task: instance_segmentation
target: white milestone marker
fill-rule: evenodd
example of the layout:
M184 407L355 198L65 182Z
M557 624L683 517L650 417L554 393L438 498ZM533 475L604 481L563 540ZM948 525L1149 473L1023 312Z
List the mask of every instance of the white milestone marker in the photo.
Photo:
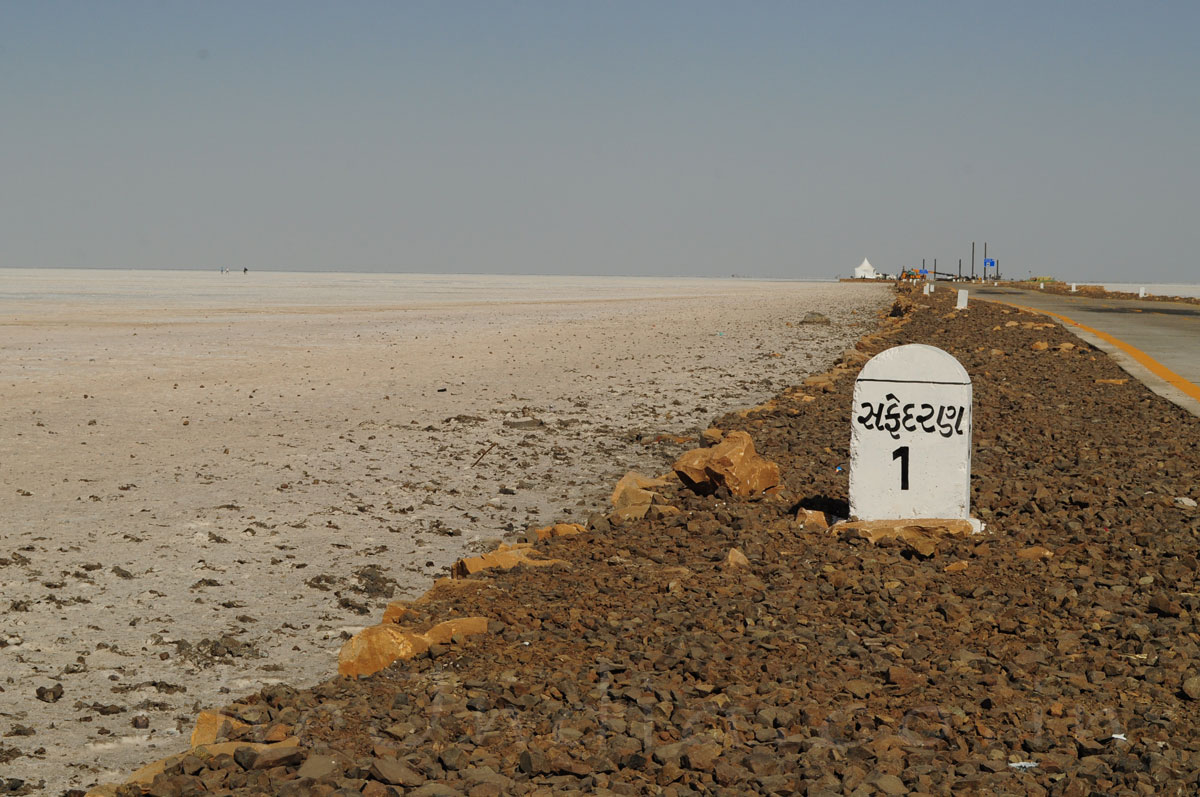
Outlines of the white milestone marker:
M1071 292L1077 292L1077 287L1076 283L1072 283L1071 288Z
M1140 287L1139 290L1138 294L1139 298L1145 298L1146 294L1146 291L1144 287Z
M931 291L931 286L927 283L926 283L923 288L923 294L925 295L929 295Z
M968 302L968 291L964 289L959 289L957 292L957 301L955 309L966 309Z
M934 346L911 344L890 348L867 361L856 380L851 417L851 454L849 479L850 513L862 520L936 518L969 520L969 498L972 422L972 385L969 375L954 357Z

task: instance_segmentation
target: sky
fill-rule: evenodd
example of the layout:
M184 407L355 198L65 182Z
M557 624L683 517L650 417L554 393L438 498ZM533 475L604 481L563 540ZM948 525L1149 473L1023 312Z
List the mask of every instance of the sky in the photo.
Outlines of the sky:
M513 2L124 1L9 0L0 9L0 267L68 267L722 276L825 278L847 275L865 257L885 272L920 263L969 272L972 241L981 272L984 241L1004 276L1050 275L1077 280L1199 282L1200 88L1200 2L704 2Z

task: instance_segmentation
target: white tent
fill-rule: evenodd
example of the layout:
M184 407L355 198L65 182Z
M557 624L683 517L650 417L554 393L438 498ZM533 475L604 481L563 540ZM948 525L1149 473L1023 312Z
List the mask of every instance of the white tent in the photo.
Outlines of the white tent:
M864 258L862 262L854 271L854 277L860 279L878 279L880 275L878 273L870 263L868 259Z

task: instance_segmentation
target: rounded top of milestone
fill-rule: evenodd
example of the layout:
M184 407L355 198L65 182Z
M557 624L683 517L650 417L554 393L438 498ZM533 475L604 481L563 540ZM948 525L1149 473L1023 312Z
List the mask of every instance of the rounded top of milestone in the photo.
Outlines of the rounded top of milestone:
M971 381L967 372L955 357L938 348L924 344L905 344L888 349L876 355L863 366L856 381L970 385Z

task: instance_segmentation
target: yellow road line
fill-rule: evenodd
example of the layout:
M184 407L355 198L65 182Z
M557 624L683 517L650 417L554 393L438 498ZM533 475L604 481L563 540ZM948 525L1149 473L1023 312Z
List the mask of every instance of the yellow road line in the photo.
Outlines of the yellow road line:
M1050 311L1038 309L1013 303L987 299L982 301L990 301L1037 314L1047 315L1068 323L1097 337L1113 345L1128 355L1153 374L1190 397L1200 401L1200 387L1169 369L1139 349L1107 333L1082 324L1066 316Z

